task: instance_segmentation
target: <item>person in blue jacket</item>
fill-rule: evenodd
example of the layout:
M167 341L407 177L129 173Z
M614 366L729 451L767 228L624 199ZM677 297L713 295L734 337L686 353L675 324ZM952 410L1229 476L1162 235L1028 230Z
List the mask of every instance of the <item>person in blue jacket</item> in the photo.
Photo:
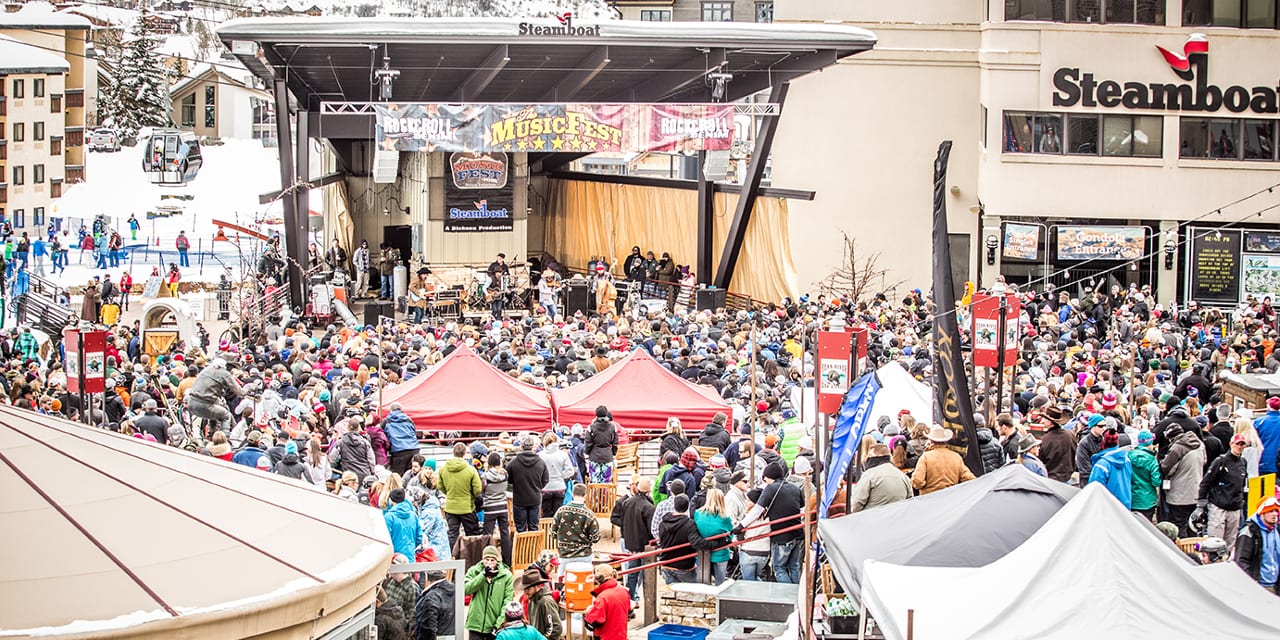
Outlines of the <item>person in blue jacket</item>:
M1118 435L1116 431L1108 429L1102 436L1102 450L1092 456L1093 467L1087 482L1101 484L1121 502L1127 510L1132 508L1132 464L1125 451L1118 446Z
M1268 410L1266 414L1256 419L1254 426L1262 443L1263 449L1259 461L1259 475L1265 475L1277 472L1277 458L1280 453L1280 397L1271 397L1267 399Z
M404 490L398 488L391 491L389 495L389 501L391 505L384 514L384 518L395 552L403 555L408 558L416 558L416 552L422 541L422 532L418 517L414 510L413 505L406 500Z
M416 427L412 419L404 413L400 402L393 402L390 406L390 411L381 426L389 441L389 470L398 475L402 475L410 468L413 456L419 454L419 443L416 432Z

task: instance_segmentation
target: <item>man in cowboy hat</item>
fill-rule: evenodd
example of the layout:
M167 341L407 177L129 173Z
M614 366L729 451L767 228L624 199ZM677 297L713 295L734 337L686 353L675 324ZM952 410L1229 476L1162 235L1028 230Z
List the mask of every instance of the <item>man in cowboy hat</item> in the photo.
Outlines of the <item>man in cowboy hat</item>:
M524 571L522 578L522 587L527 600L527 617L531 626L542 634L542 638L559 639L563 634L563 625L560 615L560 610L555 600L551 595L547 585L549 581L538 568L530 567Z
M894 503L912 497L912 487L910 479L890 462L890 450L886 445L878 444L872 446L865 464L865 471L860 479L853 487L852 503L851 513Z
M935 424L926 436L930 442L928 448L918 461L912 479L912 485L920 495L925 495L975 478L959 454L945 445L954 438L954 431Z
M1046 468L1049 478L1066 483L1075 471L1075 457L1077 442L1074 435L1062 427L1067 417L1060 406L1054 405L1045 409L1044 416L1048 422L1048 427L1041 436L1039 458Z

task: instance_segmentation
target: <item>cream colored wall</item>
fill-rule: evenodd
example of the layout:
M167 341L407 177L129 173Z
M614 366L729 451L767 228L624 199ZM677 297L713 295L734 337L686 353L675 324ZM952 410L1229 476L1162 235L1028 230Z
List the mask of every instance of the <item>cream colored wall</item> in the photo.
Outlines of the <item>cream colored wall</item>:
M955 143L949 167L949 185L960 188L959 196L947 195L950 232L972 234L970 264L976 259L977 220L968 207L976 205L979 127L977 46L979 38L977 27L862 24L874 30L880 42L875 50L846 59L836 66L793 82L773 150L773 185L816 191L814 202L790 200L791 235L800 289L805 292L831 273L842 257L842 231L854 238L861 256L879 252L878 267L890 270L881 287L901 282L900 290L927 286L930 280L932 165L940 141L950 139ZM830 19L828 14L806 13L811 19ZM826 3L831 10L844 3Z
M820 21L837 20L864 23L859 25L874 29L871 23L974 24L981 22L985 1L996 4L1001 0L779 0L775 0L775 21Z
M8 182L8 201L5 207L11 221L17 210L23 210L26 224L23 229L34 228L34 208L43 207L47 216L51 214L53 206L50 187L52 180L64 177L63 157L50 154L52 137L64 135L62 113L50 113L50 95L63 92L64 81L62 75L30 74L12 74L3 77L7 96L12 94L12 81L19 79L24 81L24 99L8 98L8 112L4 134L8 141L8 158L4 163L6 175L0 181ZM17 123L24 123L24 142L14 142L12 138L12 126ZM12 183L13 167L23 166L24 184L19 186ZM34 97L33 86L35 79L43 79L45 83L44 97ZM34 183L34 166L44 164L44 183ZM44 139L39 141L34 138L35 122L44 122Z

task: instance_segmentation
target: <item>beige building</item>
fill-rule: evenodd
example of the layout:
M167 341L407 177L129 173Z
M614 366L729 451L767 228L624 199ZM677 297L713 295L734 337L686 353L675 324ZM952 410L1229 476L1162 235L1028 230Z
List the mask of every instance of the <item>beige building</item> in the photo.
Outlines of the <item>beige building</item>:
M725 21L748 22L773 22L774 0L615 0L609 3L618 10L622 18L628 20L657 21L701 21L712 22Z
M185 77L170 86L171 119L180 127L203 137L257 139L270 146L275 144L275 128L273 100L270 93L258 87L253 76L236 62L220 60L217 64L201 63L195 65Z
M64 78L71 65L61 56L0 35L0 83L3 87L0 103L0 188L0 220L11 222L14 228L35 230L45 225L54 199L60 197L64 178L64 131L61 97L64 91Z
M55 90L46 85L46 97L42 98L41 115L49 118L50 122L57 121L58 153L52 155L54 139L50 138L45 152L50 153L46 168L49 197L59 197L63 180L68 184L83 181L85 174L85 128L87 115L96 112L97 94L97 65L91 49L85 45L90 37L91 23L83 17L55 11L52 5L42 2L29 2L14 12L0 13L0 34L62 59L67 68ZM10 113L8 119L11 127L15 117ZM22 100L38 100L33 95ZM0 67L7 61L0 57ZM11 129L6 129L7 136L12 134ZM28 224L32 223L28 209Z
M1229 223L1244 230L1237 239L1247 243L1218 277L1235 277L1213 302L1227 303L1244 292L1242 262L1280 248L1280 236L1268 242L1266 232L1280 222L1280 195L1267 192L1280 181L1277 147L1277 55L1280 51L1276 1L1142 0L1046 1L924 0L908 3L851 3L846 0L779 0L777 21L842 21L874 30L880 41L872 52L843 60L834 68L793 82L773 154L774 184L817 191L814 202L792 202L792 239L802 288L828 276L841 254L840 231L849 232L863 256L877 252L885 287L903 291L930 286L931 165L941 140L954 140L947 199L955 276L989 285L997 275L1040 291L1048 280L1059 286L1105 277L1114 284L1150 284L1164 303L1187 295L1191 226L1210 232Z

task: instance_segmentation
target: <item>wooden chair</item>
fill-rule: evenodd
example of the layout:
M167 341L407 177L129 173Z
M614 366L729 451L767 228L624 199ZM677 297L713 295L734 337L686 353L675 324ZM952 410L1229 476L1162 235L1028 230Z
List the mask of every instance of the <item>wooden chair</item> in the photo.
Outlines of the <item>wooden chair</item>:
M1195 548L1196 544L1205 541L1208 537L1200 536L1201 537L1178 538L1175 544L1185 553L1195 553L1196 549Z
M554 518L541 518L539 521L538 531L542 532L545 540L549 546L554 546L554 542L552 534L552 527L554 522Z
M638 451L639 443L627 443L618 445L618 451L615 456L615 470L616 476L619 480L623 471L628 469L633 474L638 473L639 459Z
M611 540L616 538L616 530L610 519L618 494L616 484L589 484L586 499L586 507L596 514L597 519L604 518L609 524Z
M703 462L709 462L710 458L721 453L717 447L709 447L699 446L695 448L698 451L700 458Z
M520 532L515 534L513 544L512 567L513 571L519 571L537 561L541 552L546 546L546 535L540 530L536 531Z

